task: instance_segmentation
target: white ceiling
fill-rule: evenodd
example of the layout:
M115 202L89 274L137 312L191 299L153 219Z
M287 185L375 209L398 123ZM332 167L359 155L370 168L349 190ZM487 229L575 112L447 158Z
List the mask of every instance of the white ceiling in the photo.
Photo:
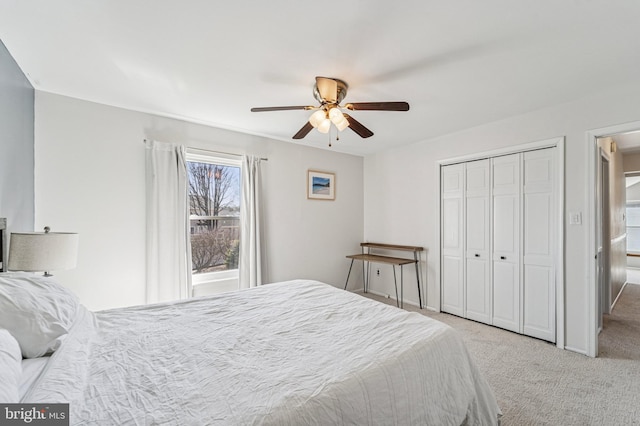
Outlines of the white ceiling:
M640 1L636 0L423 0L415 1L363 0L314 2L297 0L248 1L146 0L0 0L0 37L36 89L288 141L310 115L305 111L250 113L250 107L316 104L311 93L315 75L345 79L350 86L346 101L409 101L410 112L353 111L352 115L376 134L365 141L347 128L331 149L363 155L395 146L411 143L582 97L594 92L637 81L640 71ZM328 149L328 137L314 131L299 143Z

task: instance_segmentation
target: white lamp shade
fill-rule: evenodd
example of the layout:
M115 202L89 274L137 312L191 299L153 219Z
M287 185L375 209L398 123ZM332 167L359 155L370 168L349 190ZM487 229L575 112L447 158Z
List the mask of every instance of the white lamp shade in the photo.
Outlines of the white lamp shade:
M11 233L8 266L8 270L35 272L72 269L76 266L77 259L78 233L66 233L51 232L47 233Z
M329 117L331 121L335 124L337 124L343 120L345 119L344 114L336 107L333 108L329 110Z
M318 126L317 129L320 133L325 133L325 134L329 132L331 124L331 122L330 120L325 118Z
M309 123L315 128L317 128L326 117L326 112L323 110L319 110L315 112L310 116Z
M342 131L349 126L349 123L347 119L343 116L342 120L336 123L334 123L336 127L337 127L339 131Z

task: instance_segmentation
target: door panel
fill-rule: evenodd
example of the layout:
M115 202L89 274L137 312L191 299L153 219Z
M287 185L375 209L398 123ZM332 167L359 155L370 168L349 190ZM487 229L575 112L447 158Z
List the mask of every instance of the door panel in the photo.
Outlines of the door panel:
M520 332L520 298L519 275L519 268L517 263L495 261L493 265L493 325L513 331Z
M500 256L509 258L516 262L519 250L518 244L519 240L518 236L519 232L519 198L517 193L506 195L494 195L493 199L494 225L493 239L494 245L493 249L499 259Z
M524 270L524 277L525 281L524 296L525 303L524 312L524 334L546 340L555 341L555 303L550 305L549 301L555 301L555 289L553 275L553 269L549 267L532 265L525 265Z
M442 203L443 221L443 248L447 250L462 250L462 231L461 227L462 207L462 198L458 199L444 199Z
M466 255L465 296L465 307L466 317L472 319L491 324L491 291L489 250L490 242L490 187L489 176L490 160L480 160L467 163L465 178L465 202L466 206L465 217L465 243Z
M460 316L464 316L463 301L463 266L461 257L444 256L442 264L442 287L443 291L442 296L442 311Z
M523 330L524 334L554 342L556 338L555 327L555 317L556 303L554 251L556 234L553 213L555 209L555 185L553 173L554 149L544 149L523 153L524 178L523 217L524 221L523 264Z
M493 276L493 314L492 323L497 326L517 332L521 332L520 321L520 249L520 168L521 154L513 154L492 159L493 239L492 270Z
M441 250L442 256L441 273L441 308L443 312L447 312L455 315L464 316L464 231L463 224L464 202L464 164L458 164L441 167L442 181L441 193L442 197L441 208L442 224L441 237L442 245Z
M490 284L488 280L488 272L489 262L485 259L467 258L466 263L466 318L489 324L491 323L491 306L490 308L491 299Z

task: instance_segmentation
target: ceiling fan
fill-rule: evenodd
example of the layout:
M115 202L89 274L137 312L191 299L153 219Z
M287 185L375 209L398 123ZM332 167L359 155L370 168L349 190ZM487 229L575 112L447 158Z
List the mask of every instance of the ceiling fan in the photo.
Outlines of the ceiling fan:
M315 110L303 127L294 135L292 139L302 139L314 128L323 133L328 133L332 123L340 131L348 127L363 138L371 137L374 133L351 116L341 110L409 111L409 104L405 102L365 102L340 104L346 96L348 87L347 83L337 78L317 77L313 90L314 97L321 104L317 106L290 106L268 107L257 107L251 108L251 112L259 112L293 110Z

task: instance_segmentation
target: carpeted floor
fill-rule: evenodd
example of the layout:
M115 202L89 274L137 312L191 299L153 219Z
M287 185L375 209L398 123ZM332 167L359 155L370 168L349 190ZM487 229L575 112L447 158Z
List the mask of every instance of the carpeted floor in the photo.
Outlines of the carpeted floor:
M600 335L600 356L594 359L573 352L560 350L552 344L447 314L437 313L410 307L406 308L449 324L461 333L469 349L493 390L503 413L502 426L541 425L613 425L640 425L640 285L628 284L625 289L612 314L605 317L603 330ZM389 304L396 304L393 300L366 294L365 296Z

